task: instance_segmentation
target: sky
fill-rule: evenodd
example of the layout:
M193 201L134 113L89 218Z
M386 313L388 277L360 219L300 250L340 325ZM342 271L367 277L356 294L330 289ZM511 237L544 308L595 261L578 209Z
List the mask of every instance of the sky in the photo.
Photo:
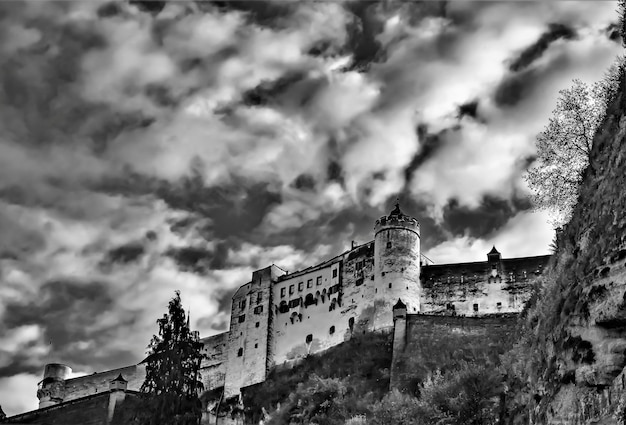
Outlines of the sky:
M589 83L599 80L622 49L617 33L616 1L513 2L303 1L104 2L86 1L16 1L0 3L0 404L8 416L37 408L36 386L48 361L69 364L77 376L140 362L175 289L190 312L192 328L207 336L227 330L232 292L250 280L252 271L274 263L289 271L301 269L373 239L373 220L390 211L398 197L404 211L421 221L422 252L437 264L483 260L494 243L505 258L547 254L553 233L545 212L534 212L522 174L534 160L536 136L547 123L561 89L571 86L575 77Z

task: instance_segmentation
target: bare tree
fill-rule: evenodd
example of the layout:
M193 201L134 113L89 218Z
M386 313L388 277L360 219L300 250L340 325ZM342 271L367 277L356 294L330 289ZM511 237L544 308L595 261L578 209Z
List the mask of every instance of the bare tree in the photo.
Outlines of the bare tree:
M550 212L552 224L557 228L567 222L577 201L579 188L583 171L588 166L595 133L605 116L608 103L616 91L624 63L624 58L620 57L609 69L602 80L590 86L576 79L572 87L560 91L558 101L547 126L536 138L537 158L525 175L525 179L533 193L533 202L538 209L544 209Z

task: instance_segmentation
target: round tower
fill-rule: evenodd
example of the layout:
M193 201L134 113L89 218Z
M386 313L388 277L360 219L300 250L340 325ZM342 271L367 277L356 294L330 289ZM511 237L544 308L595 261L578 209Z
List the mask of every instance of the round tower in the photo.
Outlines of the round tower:
M393 305L398 299L402 299L405 304L408 313L420 312L420 303L421 287L419 278L420 274L420 227L418 221L402 212L398 202L388 216L384 216L375 221L374 272L374 299L375 315L373 323L373 330L393 327Z
M70 375L72 371L70 367L62 364L53 363L45 365L43 380L39 384L37 394L39 401L39 409L60 403L63 401L65 393L65 381Z

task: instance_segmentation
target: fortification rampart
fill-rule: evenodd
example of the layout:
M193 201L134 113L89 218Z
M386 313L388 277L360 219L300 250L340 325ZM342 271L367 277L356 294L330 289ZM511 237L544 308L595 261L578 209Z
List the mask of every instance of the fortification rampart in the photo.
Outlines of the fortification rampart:
M480 317L445 316L421 314L407 314L405 319L397 320L393 336L404 337L404 341L394 340L394 348L391 371L391 387L404 391L415 391L416 384L433 371L445 369L462 361L479 360L483 358L490 358L497 362L498 355L503 353L513 345L517 314L497 314ZM398 329L401 325L405 329Z

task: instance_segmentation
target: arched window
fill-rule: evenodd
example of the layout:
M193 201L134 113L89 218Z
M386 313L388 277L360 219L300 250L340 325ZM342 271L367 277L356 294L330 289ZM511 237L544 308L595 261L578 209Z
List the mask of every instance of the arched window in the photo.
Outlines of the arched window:
M282 300L284 301L281 301L279 306L278 311L281 313L286 313L289 311L289 307L286 301Z
M331 326L329 330L329 334L331 334L331 335L335 333L335 326Z
M310 334L306 336L306 344L307 344L311 343L313 338L312 334Z
M243 354L243 348L239 348L238 351L238 357L241 357Z
M348 323L350 331L352 332L353 331L354 323L355 319L353 318L354 317L350 318Z

